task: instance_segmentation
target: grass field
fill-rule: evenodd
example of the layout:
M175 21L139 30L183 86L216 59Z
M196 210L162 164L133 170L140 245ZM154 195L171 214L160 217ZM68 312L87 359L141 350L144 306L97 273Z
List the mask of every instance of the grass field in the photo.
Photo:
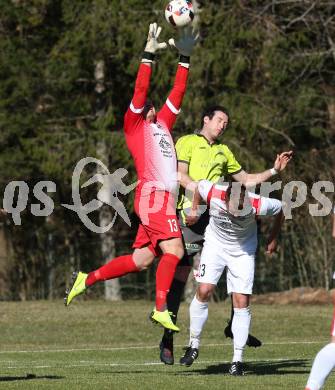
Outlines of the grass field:
M188 306L183 303L180 316L181 333L176 336L176 365L164 366L158 360L158 345L162 331L147 320L147 316L152 306L150 302L138 301L111 303L100 301L77 301L68 308L64 307L61 301L45 302L0 303L0 388L43 389L186 389L244 389L248 390L273 389L304 389L312 361L316 353L329 339L329 330L332 311L331 306L279 306L253 305L252 333L262 338L264 345L257 350L248 348L245 355L247 376L238 378L230 377L227 373L232 353L231 343L222 335L230 309L228 303L211 304L209 318L203 336L199 359L189 368L182 367L177 363L188 340ZM335 372L329 379L324 389L335 389Z

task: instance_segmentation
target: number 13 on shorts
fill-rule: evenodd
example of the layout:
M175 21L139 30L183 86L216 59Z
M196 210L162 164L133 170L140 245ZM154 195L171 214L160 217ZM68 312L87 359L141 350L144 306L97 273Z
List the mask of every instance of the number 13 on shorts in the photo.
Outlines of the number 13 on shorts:
M198 272L200 277L204 277L205 275L206 265L202 263L200 263Z
M179 230L178 224L176 220L177 219L168 219L168 221L171 232L178 232Z

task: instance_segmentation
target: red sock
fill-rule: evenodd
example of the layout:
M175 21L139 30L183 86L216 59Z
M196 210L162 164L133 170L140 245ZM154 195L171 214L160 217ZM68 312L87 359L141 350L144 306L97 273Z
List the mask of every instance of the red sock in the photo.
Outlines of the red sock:
M180 260L176 255L171 254L167 253L162 256L158 265L156 273L156 310L160 311L164 311L166 308L166 298L172 282L175 273L176 267Z
M98 269L89 273L85 283L88 287L94 284L99 281L103 281L119 277L130 273L139 271L131 255L125 255L113 259Z

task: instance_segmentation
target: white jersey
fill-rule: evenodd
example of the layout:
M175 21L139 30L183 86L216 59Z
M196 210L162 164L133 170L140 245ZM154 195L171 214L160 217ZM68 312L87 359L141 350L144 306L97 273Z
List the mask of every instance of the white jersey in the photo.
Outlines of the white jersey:
M131 121L131 124L137 131L126 132L126 139L128 147L134 159L136 171L140 182L135 192L141 196L148 195L155 190L160 190L175 193L177 188L177 163L176 154L172 137L170 132L166 126L163 120L152 123L148 123L142 119L138 119L136 128ZM127 126L130 127L129 123Z
M161 190L176 193L178 181L177 180L177 162L174 144L171 134L163 122L158 122L145 126L144 135L144 152L143 157L145 161L141 179L144 182L151 182L155 184L156 190Z
M248 192L248 196L245 197L246 207L244 207L242 215L235 216L228 212L225 200L226 191L228 186L214 184L206 180L201 180L198 185L199 192L202 198L207 201L210 215L210 222L206 229L205 240L215 238L220 242L221 246L227 249L230 253L237 252L242 252L250 254L254 254L257 247L257 232L256 215L265 216L272 216L277 214L281 211L282 205L281 201L264 197Z

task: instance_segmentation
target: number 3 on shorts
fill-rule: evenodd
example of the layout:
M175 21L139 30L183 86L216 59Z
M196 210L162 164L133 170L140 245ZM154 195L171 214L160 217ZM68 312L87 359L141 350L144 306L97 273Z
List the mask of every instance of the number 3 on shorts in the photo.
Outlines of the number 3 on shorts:
M171 232L178 232L178 225L176 219L168 219L168 221L170 228Z
M204 264L200 264L199 267L199 273L200 277L203 277L205 274L205 269L206 265Z

